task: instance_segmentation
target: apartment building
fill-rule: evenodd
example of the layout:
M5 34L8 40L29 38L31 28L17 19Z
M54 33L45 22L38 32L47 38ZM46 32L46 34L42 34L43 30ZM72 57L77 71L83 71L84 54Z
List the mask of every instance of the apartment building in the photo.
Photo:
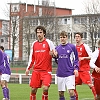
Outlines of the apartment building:
M9 20L0 19L0 45L4 46L5 49L9 49Z

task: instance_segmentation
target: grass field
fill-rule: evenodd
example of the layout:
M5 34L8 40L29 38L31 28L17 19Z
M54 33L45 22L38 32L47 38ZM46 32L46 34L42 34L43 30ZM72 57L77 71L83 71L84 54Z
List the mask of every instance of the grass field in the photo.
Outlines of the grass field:
M10 100L29 100L30 89L28 84L13 84L9 83L10 93ZM93 96L91 91L87 85L83 85L81 86L77 86L77 88L79 95L79 100L93 100ZM57 86L58 85L52 84L49 90L49 100L58 100L58 95ZM42 89L39 89L37 93L37 100L41 100ZM70 100L69 97L67 90L65 93L66 100ZM0 100L2 100L3 96L2 95L2 91L0 88Z

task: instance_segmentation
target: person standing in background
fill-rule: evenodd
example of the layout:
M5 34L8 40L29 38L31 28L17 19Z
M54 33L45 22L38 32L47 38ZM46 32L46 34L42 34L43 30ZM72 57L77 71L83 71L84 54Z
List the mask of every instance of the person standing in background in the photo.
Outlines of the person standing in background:
M4 58L4 62L3 67L4 65L2 73L0 74L2 74L1 77L1 85L3 93L4 98L1 100L10 100L9 94L8 81L9 83L11 73L10 66L9 62L10 60L7 54L5 53L4 52L4 47L2 46L0 46L0 49L3 53Z
M94 81L94 85L96 92L97 98L95 99L100 100L100 40L98 40L98 48L93 52L90 62L90 67L93 68L92 76Z
M41 87L43 88L42 99L43 100L48 100L48 91L51 83L52 77L51 72L52 74L52 55L49 54L53 54L55 50L55 47L52 41L48 39L45 38L46 34L46 29L42 26L37 26L35 30L37 38L37 40L33 42L31 49L31 51L28 65L26 69L26 72L25 72L27 76L29 74L29 70L32 68L33 68L33 70L30 82L31 92L30 96L30 100L36 100L36 95L38 88L42 88Z
M92 52L88 45L84 43L83 44L82 37L83 39L83 34L79 32L78 32L75 34L76 46L78 52L79 60L79 75L80 76L76 77L75 82L76 85L82 85L82 83L87 84L92 91L92 92L94 96L94 100L96 100L96 92L94 86L92 82L92 80L90 72L90 67L89 63L91 58ZM76 98L76 100L78 100L78 94L75 88Z

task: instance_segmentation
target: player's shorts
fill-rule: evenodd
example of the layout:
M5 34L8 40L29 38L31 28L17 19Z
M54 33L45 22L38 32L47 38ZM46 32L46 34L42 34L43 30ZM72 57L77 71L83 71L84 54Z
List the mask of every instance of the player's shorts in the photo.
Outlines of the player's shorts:
M97 95L100 95L100 77L99 79L97 78L98 79L94 78L94 84L95 90Z
M51 72L47 72L37 71L33 71L32 74L30 81L30 87L37 88L39 88L44 85L44 86L48 86L49 87L51 83L52 79L52 77Z
M92 84L92 79L91 75L89 71L83 71L79 72L79 73L78 77L75 77L75 84L77 85L81 85L82 83L87 84Z
M10 78L10 75L6 74L2 74L1 77L1 81L4 80L8 82L9 82Z
M63 77L57 77L58 91L66 91L67 88L67 90L71 89L75 89L75 75L71 75L73 76Z

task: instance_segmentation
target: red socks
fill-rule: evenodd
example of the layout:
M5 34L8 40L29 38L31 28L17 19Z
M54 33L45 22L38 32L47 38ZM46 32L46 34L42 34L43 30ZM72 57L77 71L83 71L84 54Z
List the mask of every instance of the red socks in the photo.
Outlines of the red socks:
M96 92L94 86L93 86L89 89L91 89L94 96L95 99L96 97Z
M43 92L42 96L42 100L48 100L48 92Z
M36 93L32 94L30 96L30 100L36 100Z
M76 100L78 100L78 94L76 90L77 89L74 90L75 94Z

